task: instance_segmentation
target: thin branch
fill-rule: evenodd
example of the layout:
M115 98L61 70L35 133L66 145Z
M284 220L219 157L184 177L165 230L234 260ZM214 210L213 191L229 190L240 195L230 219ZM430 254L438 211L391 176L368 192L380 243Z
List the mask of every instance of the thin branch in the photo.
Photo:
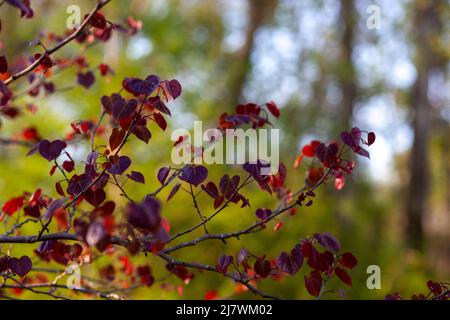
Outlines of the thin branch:
M105 0L103 1L98 1L95 7L91 11L88 15L83 21L75 30L75 31L52 48L48 49L45 53L49 56L60 49L73 40L80 34L88 23L92 16L104 6L112 0ZM26 75L31 72L39 66L42 61L46 58L46 55L41 55L40 58L36 59L32 64L20 71L14 74L3 82L8 85L21 77Z
M206 217L203 216L201 212L196 199L196 195L194 194L192 184L189 184L190 188L190 192L189 192L192 198L194 205L195 208L202 222L205 221ZM206 224L203 224L204 230L207 235L209 233L207 229Z
M66 232L60 232L56 233L44 234L39 237L39 235L31 236L0 236L0 243L30 243L28 244L52 240L65 240L80 241L79 237L75 234L71 234ZM123 246L127 246L129 242L127 239L122 238L113 236L111 239L111 243Z
M241 184L224 204L212 214L200 223L182 232L180 232L173 236L167 243L171 242L177 238L189 233L195 230L205 224L213 218L227 207L231 201L231 200L243 187L247 185L247 183L251 176L249 175L243 183Z
M98 121L92 131L91 136L91 142L90 140L91 147L91 151L94 151L94 141L95 135L97 131L100 126L103 119L106 113L105 110L102 110L102 112Z
M170 264L182 266L189 268L191 268L208 271L212 272L219 273L214 266L208 265L192 262L187 262L176 260L170 256L162 253L157 255ZM238 274L228 272L228 273L223 274L227 277L235 281L242 284L255 294L267 299L279 300L279 297L267 294L250 284L250 280L246 279L242 279Z
M169 248L164 249L161 251L165 253L169 253L186 247L193 246L203 241L215 239L219 240L223 240L231 238L235 238L239 239L240 236L260 231L261 230L256 228L261 227L274 218L279 215L289 210L298 204L294 203L281 209L275 212L269 217L265 219L255 223L252 225L242 230L234 232L229 233L217 234L208 234L187 242L184 242Z

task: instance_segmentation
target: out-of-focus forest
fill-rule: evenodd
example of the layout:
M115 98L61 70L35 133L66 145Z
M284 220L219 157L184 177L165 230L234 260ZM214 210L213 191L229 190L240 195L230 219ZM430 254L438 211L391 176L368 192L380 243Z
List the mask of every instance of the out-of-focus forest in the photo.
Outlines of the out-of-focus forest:
M170 131L177 128L191 128L195 119L214 128L221 113L232 111L238 103L275 101L281 109L281 117L272 124L281 131L280 157L289 169L288 185L301 186L304 179L304 167L293 170L293 163L302 146L312 139L338 139L340 132L355 126L377 133L377 140L371 149L371 160L358 158L358 167L343 190L336 191L331 184L321 189L313 206L301 209L278 231L268 230L245 239L203 244L190 249L189 256L214 265L218 256L223 253L234 255L243 245L255 252L275 255L315 232L330 232L340 240L343 249L353 252L360 262L352 272L353 288L345 288L349 299L381 299L388 293L399 291L407 297L416 292L427 292L427 279L446 281L450 280L450 22L450 1L434 0L321 0L114 0L104 10L109 20L120 22L130 15L143 22L141 33L127 39L115 33L110 41L90 47L85 53L92 67L106 62L116 73L107 80L99 78L89 90L76 85L76 71L69 70L53 76L59 92L33 100L38 109L35 113L27 110L28 96L22 96L13 102L22 107L23 118L1 118L0 139L20 135L25 123L34 125L45 138L54 139L70 131L69 123L81 119L97 119L100 111L100 96L118 91L125 76L143 77L154 73L165 79L177 78L183 86L183 95L172 105L173 115L166 133L155 132L148 146L132 140L125 148L133 157L134 167L145 175L146 185L128 184L127 191L139 199L159 186L155 173L161 166L170 165ZM20 19L17 10L8 6L1 6L0 19L5 20L0 35L4 54L12 61L39 50L28 45L41 31L61 34L65 32L68 5L78 4L84 14L91 9L93 1L41 0L32 2L36 19ZM25 157L28 148L3 144L0 140L0 204L26 190L32 192L40 187L49 186L47 192L54 192L47 161L40 157ZM203 298L205 292L216 290L219 297L252 298L251 294L234 295L234 283L215 274L203 274L184 287L183 296L176 290L162 290L158 284L131 292L130 298ZM276 200L255 187L245 191L253 207L235 212L231 209L210 224L210 231L236 230L254 220L254 208L275 206ZM180 230L198 221L198 217L191 209L186 213L189 195L178 194L176 200L164 204L163 214L172 222L171 230ZM309 298L303 284L303 273L280 283L274 280L263 282L260 287L284 298ZM378 265L381 269L381 290L369 290L366 285L368 265ZM380 8L380 28L368 28L367 21L371 4ZM218 178L234 168L218 165L208 166L211 177ZM89 150L81 147L71 151L80 162ZM77 54L79 46L70 44L61 51L66 54ZM153 269L163 275L164 267L155 257ZM85 265L81 272L89 274L91 266ZM117 202L126 203L117 192ZM166 197L170 190L164 190L162 198ZM95 264L107 263L100 258ZM11 250L24 250L22 245Z

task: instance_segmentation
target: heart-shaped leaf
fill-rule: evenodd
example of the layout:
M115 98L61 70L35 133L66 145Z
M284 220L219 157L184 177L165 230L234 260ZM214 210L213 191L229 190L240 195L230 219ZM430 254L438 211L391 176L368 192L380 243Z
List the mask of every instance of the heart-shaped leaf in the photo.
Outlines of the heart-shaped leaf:
M17 258L13 257L8 260L9 269L14 273L20 276L20 277L24 277L30 271L32 267L32 263L31 259L27 256L22 256L21 258Z
M59 140L55 140L51 142L47 140L42 140L39 144L39 151L40 155L49 161L51 161L57 158L61 153L64 148L66 148L67 144L63 141Z
M190 184L197 186L200 184L207 178L208 174L208 170L204 166L198 165L186 165L182 170L182 172L179 178L184 181L188 182Z
M265 278L270 274L271 270L271 266L269 261L261 258L259 258L255 261L254 266L254 270L257 274L263 278Z
M297 245L291 252L290 254L283 252L280 255L277 260L277 265L280 269L281 270L292 275L296 274L299 270L303 264L303 256L300 249L300 245Z
M87 71L89 72L83 73L79 72L77 76L78 83L84 87L87 88L91 87L93 85L95 81L95 77L92 71Z
M106 194L104 190L102 189L96 189L95 191L91 189L89 189L83 195L86 201L92 205L92 206L97 207L102 203L103 203L106 198Z
M111 162L111 166L108 168L108 172L112 174L121 174L128 169L128 168L131 164L131 160L129 157L125 156L120 156L119 158L114 161Z

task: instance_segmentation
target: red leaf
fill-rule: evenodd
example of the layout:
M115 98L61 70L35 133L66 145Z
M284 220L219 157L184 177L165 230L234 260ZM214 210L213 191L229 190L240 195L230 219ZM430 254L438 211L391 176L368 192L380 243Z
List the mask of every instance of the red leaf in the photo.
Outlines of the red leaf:
M307 145L303 147L302 150L303 155L310 157L313 157L315 154L315 150L309 145Z
M376 136L374 132L369 132L368 135L368 143L367 143L369 146L373 144L375 142L376 138Z
M339 262L341 266L351 269L355 267L357 264L357 260L354 256L354 255L349 252L346 252L345 254L344 252L340 258Z
M271 270L271 265L269 261L261 258L259 258L255 261L254 266L254 270L257 274L263 278L265 278L270 274Z
M216 199L219 195L218 189L214 182L211 181L207 183L205 187L204 185L201 186L202 188L211 198Z
M272 114L274 116L277 118L279 118L280 114L280 110L279 109L275 103L276 102L271 101L267 103L266 104L266 105L269 110Z
M153 115L155 121L158 126L164 131L165 131L167 127L167 123L163 116L160 113L156 112Z
M60 182L56 182L55 187L56 190L58 194L64 197L65 195L65 194L62 187Z
M207 300L215 300L217 297L217 292L214 290L210 290L212 291L209 291L205 294L204 299Z
M222 196L217 196L219 197L215 198L214 203L214 209L218 209L216 208L220 207L224 200L224 197Z
M20 196L19 197L13 198L4 203L3 208L2 206L2 211L8 215L10 215L10 216L20 209L23 206L24 202L24 197Z
M0 73L6 73L8 70L8 64L5 56L3 55L1 55L0 58Z
M67 160L63 162L63 165L62 165L65 171L70 172L74 170L74 168L75 164L73 160Z
M335 268L335 272L338 277L346 284L350 286L352 286L352 280L351 278L345 270L340 268Z
M89 24L92 26L101 29L105 29L107 23L105 18L101 13L97 12L95 12L91 18L90 17Z
M148 143L151 137L151 133L146 126L142 125L138 126L135 126L132 131L135 136L146 143Z
M115 150L122 142L126 134L126 131L122 129L114 128L113 129L109 139L109 143L111 151Z
M366 157L370 159L370 155L368 151L363 148L362 148L358 146L358 147L355 148L354 152L362 156Z
M304 276L304 278L305 286L309 294L313 296L318 297L320 294L322 283L322 278L319 272L315 271L313 271L308 275L310 276Z

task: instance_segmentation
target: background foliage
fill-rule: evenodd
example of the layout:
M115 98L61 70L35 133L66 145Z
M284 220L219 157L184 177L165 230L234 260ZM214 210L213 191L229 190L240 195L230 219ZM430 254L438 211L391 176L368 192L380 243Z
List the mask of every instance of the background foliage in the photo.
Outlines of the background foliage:
M86 52L90 64L108 63L116 75L106 80L95 74L98 80L89 90L77 85L75 70L69 70L57 75L59 86L68 90L36 100L38 112L25 112L21 120L1 119L0 137L20 136L24 122L38 127L42 136L53 139L70 130L67 124L79 119L96 119L99 115L101 95L116 92L125 76L159 75L164 79L176 78L183 84L183 95L172 106L173 118L169 123L169 129L192 126L196 118L214 126L220 113L232 110L237 102L274 100L282 109L282 116L274 125L282 131L281 160L291 167L302 146L314 137L329 139L353 124L377 132L377 141L372 150L370 163L359 158L361 169L342 191L336 191L329 185L318 192L319 199L312 208L301 208L280 231L267 230L262 236L246 238L245 246L256 252L277 254L312 232L330 232L340 240L343 247L353 252L360 262L353 272L353 287L347 290L348 298L377 299L397 290L406 295L426 291L425 284L428 279L449 279L450 247L450 164L449 27L449 1L416 1L286 0L180 1L182 0L112 1L104 10L111 21L121 21L130 15L143 22L140 34L130 38L116 36L104 45L95 45ZM65 9L74 1L31 1L37 19L19 19L17 10L3 5L0 10L0 20L9 19L0 34L5 56L20 59L12 53L33 51L27 44L38 36L37 30L63 33L68 15ZM27 148L0 146L0 204L26 189L31 192L48 183L48 163L42 157L25 157ZM158 187L155 168L169 164L171 146L169 133L154 133L148 147L132 140L125 148L134 158L134 168L145 174L147 185L127 184L127 191L138 199ZM216 290L219 297L228 297L234 290L234 284L218 275L205 274L180 290L160 290L158 283L150 288L133 291L130 298L203 298L206 292ZM252 208L239 211L239 217L219 216L210 227L211 232L244 227L254 220L254 208L274 206L273 200L254 186L245 193L252 201ZM169 218L175 230L197 222L198 215L184 213L190 196L179 193L176 200L165 205L163 214ZM190 252L191 257L202 257L206 263L215 264L218 255L236 253L243 244L233 238L226 246L219 242L196 246ZM261 287L285 298L308 298L302 283L303 273L288 282L266 281ZM372 264L380 265L382 273L382 290L368 290L366 286L366 267ZM381 7L381 29L369 30L366 26L367 8L372 3ZM288 175L289 185L303 185L304 167ZM209 166L210 176L217 179L234 168ZM84 13L91 9L92 1L76 1ZM420 229L410 227L411 215L420 216ZM84 159L88 151L81 148L72 152L78 160ZM152 264L155 275L165 267L156 259ZM79 47L70 44L62 51L75 54ZM24 95L14 103L25 106L28 98ZM83 266L82 274L90 274L90 266ZM180 286L180 281L173 279L173 286ZM240 297L251 298L250 294L243 293ZM117 195L117 203L126 203ZM12 251L25 249L17 245Z

